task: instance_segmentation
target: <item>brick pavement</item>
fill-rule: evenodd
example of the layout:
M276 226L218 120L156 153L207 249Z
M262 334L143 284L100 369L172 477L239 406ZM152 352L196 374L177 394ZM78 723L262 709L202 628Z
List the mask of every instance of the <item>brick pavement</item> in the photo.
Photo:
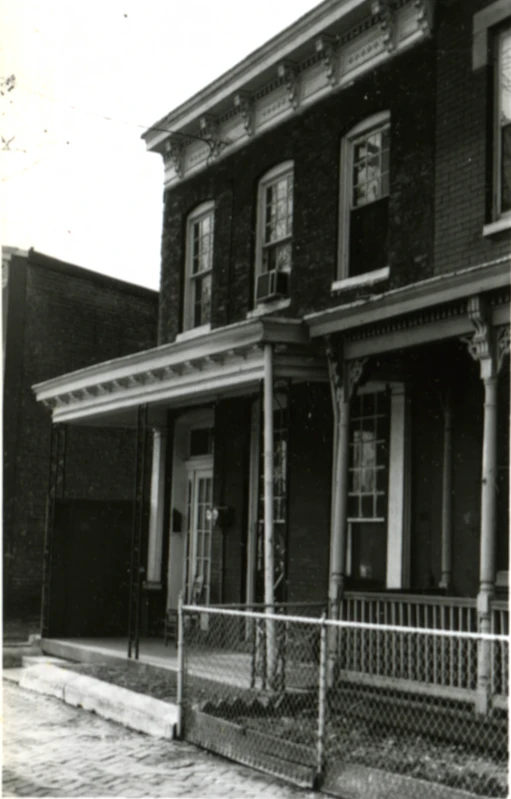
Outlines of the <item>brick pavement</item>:
M80 709L72 708L55 699L26 691L3 680L3 796L100 797L114 796L131 797L262 797L273 799L317 799L317 795L283 783L276 779L200 750L187 743L157 739L131 731Z

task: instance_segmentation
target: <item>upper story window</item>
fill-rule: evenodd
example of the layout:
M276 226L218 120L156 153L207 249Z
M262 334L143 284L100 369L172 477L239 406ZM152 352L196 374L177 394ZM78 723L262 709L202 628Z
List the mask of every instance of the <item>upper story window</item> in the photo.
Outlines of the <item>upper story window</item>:
M496 135L497 139L495 149L496 160L494 177L495 195L495 210L494 215L496 219L511 216L511 25L497 36L496 57Z
M211 313L211 298L212 276L214 233L214 202L203 203L188 216L187 229L186 272L185 295L184 329L188 330L203 327L209 324Z
M292 259L293 192L293 162L289 161L276 167L264 176L259 185L258 198L258 214L256 256L256 302L266 302L288 296Z
M341 151L341 201L339 271L338 280L334 288L375 282L388 277L389 172L390 158L390 116L387 111L365 120L350 131L343 141Z

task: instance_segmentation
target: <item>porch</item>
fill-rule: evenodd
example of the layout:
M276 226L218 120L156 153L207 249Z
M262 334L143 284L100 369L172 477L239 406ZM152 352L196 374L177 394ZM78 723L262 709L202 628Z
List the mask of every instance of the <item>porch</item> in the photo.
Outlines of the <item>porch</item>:
M425 696L474 704L477 700L478 651L484 643L478 631L476 600L403 594L346 592L339 611L340 632L336 647L336 681L405 692L416 697ZM207 650L207 658L190 658L189 671L193 676L237 687L265 690L269 687L266 628L263 606L228 606L197 607L197 615L193 621L195 628L185 634L190 650ZM285 690L315 688L319 642L318 620L327 610L327 603L276 605L273 612L288 619L277 622L276 636L278 685ZM128 637L43 638L42 647L46 653L82 662L137 663L173 671L178 671L178 654L175 641L166 645L161 637L140 638L138 659L130 658ZM506 601L493 600L491 609L490 672L491 708L507 710L509 689L509 641L502 638L509 635L509 607ZM223 612L240 615L240 624L225 626ZM297 616L303 620L302 625L292 622Z

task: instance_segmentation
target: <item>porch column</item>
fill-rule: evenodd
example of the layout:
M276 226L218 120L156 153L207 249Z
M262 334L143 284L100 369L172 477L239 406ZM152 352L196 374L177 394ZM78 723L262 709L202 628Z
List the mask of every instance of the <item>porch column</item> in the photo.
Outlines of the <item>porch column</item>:
M47 637L52 634L52 603L51 599L52 583L52 571L54 552L54 537L56 500L65 496L65 475L67 440L67 426L62 424L54 424L50 421L50 432L48 488L46 509L43 560L41 615L40 633L42 638Z
M352 362L341 362L336 358L330 337L328 337L326 348L332 398L334 419L332 496L328 601L329 599L329 617L337 620L340 616L340 607L344 590L345 571L348 505L348 479L350 404L351 396L362 374L366 359ZM339 647L339 639L338 630L331 628L328 637L328 670L327 679L330 686L334 683Z
M273 346L267 343L264 347L264 397L263 401L264 419L264 595L265 609L267 613L274 613L274 505L274 441L273 418ZM270 689L274 685L276 677L276 635L275 622L267 619L266 626L267 673Z
M484 409L481 492L480 563L479 593L477 599L478 623L479 631L486 635L492 631L491 605L495 590L496 518L497 454L497 394L498 376L504 355L509 353L509 326L494 331L491 327L491 314L480 297L474 297L469 300L468 307L469 316L475 328L474 336L467 341L470 355L480 363L480 372L484 387ZM486 714L491 706L491 642L483 639L478 642L478 668L476 710L480 713Z
M442 504L442 525L441 532L442 536L441 561L441 574L440 587L449 590L451 585L452 573L452 409L451 390L449 386L445 392L443 405L444 417L443 446Z
M149 528L148 561L146 588L161 588L161 568L163 532L166 447L166 431L160 428L154 428L152 432L152 461Z

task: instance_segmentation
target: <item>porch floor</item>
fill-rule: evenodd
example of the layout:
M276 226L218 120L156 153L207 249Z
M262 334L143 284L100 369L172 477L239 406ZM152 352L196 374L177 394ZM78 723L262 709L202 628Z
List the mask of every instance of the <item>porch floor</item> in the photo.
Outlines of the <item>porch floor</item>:
M128 638L69 638L61 639L43 638L42 643L42 651L47 654L79 662L94 663L123 663L144 664L177 672L178 666L176 643L172 642L166 646L161 638L145 638L140 641L138 661L133 658L128 659ZM194 661L193 655L188 654L188 671L195 676L241 687L247 687L250 683L251 657L248 653L208 650L207 658L203 656Z

